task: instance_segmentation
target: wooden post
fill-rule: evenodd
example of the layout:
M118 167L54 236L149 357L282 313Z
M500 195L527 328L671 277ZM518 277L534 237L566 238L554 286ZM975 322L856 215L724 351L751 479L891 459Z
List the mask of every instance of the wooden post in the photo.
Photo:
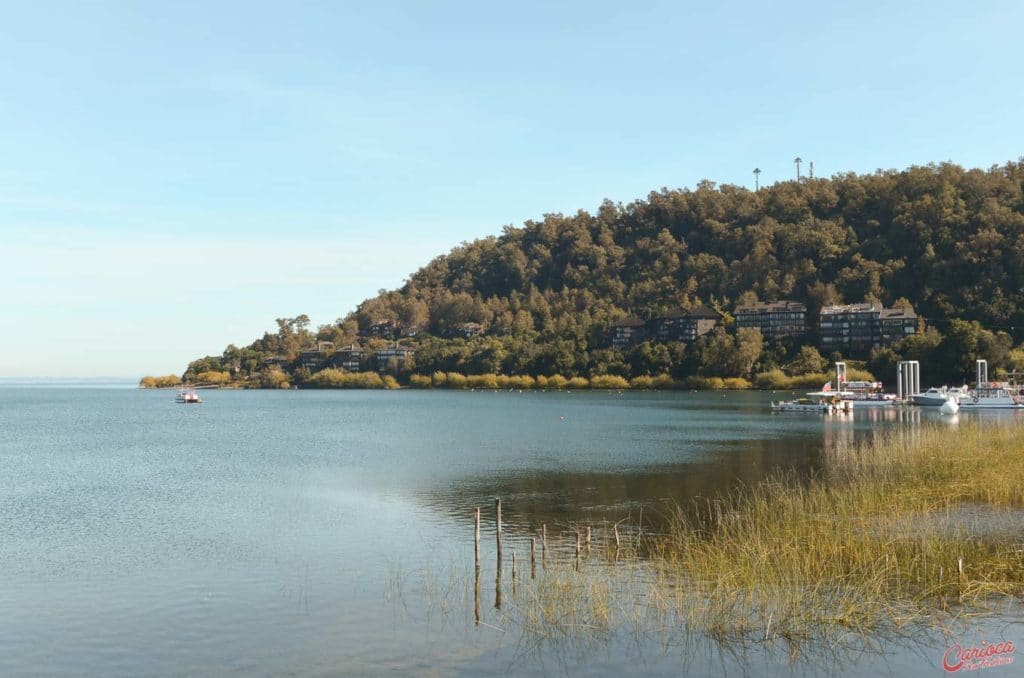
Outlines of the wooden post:
M578 528L575 533L575 567L577 571L579 569L581 548L581 536Z
M546 566L546 553L547 549L546 536L546 524L542 524L542 561Z
M499 573L501 571L502 563L502 527L501 504L500 498L495 498L496 516L496 536L497 558L497 567Z
M530 545L530 553L531 575L531 579L535 579L536 560L535 557L536 538L531 536Z
M515 549L512 552L512 578L513 582L515 582L517 569L516 564L517 563Z
M474 601L475 623L478 627L481 622L481 604L480 569L478 566L475 570L474 589Z
M478 506L475 510L475 566L478 572L481 566L480 553L480 536L481 538L480 525L481 511Z
M591 546L591 526L586 527L586 546L589 553Z

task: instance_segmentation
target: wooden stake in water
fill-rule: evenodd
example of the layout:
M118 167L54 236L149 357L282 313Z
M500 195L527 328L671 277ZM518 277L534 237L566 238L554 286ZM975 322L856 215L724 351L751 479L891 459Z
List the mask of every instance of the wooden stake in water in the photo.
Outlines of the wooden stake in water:
M542 562L546 565L546 553L547 549L546 538L546 524L542 524Z
M497 564L498 572L501 572L502 562L502 526L501 503L500 497L495 499L496 515L496 537L497 559Z
M592 529L589 525L586 529L586 537L585 541L588 552L590 551L591 545L591 529Z
M480 527L481 511L478 506L475 510L475 566L478 571L481 567L480 552L480 542L481 534Z
M536 563L535 556L536 538L531 536L530 545L530 555L531 575L531 579L535 579L535 569Z
M579 569L581 548L581 538L580 531L577 529L575 533L576 540L575 543L575 567L577 571Z
M517 569L516 562L517 564L515 549L512 552L512 579L514 583L516 576Z
M475 623L478 627L481 622L481 604L480 569L478 566L475 570L474 589L474 601Z

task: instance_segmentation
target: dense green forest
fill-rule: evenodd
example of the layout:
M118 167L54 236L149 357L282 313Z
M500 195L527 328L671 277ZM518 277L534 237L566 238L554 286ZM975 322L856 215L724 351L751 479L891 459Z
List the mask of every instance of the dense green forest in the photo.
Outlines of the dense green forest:
M1024 160L980 171L947 164L783 182L756 190L704 181L693 189L658 191L629 204L603 203L593 212L554 214L460 246L413 273L400 289L381 292L332 324L311 329L307 316L278 319L278 327L244 348L230 346L221 354L192 362L185 377L227 372L233 380L265 385L312 382L314 370L296 366L299 353L321 339L340 347L357 342L364 350L365 368L374 369L373 350L390 342L366 335L371 325L389 319L403 330L399 342L417 351L406 364L388 366L400 382L435 373L591 376L747 377L820 372L834 356L818 355L815 325L819 308L830 303L871 301L913 307L927 328L897 345L854 358L888 381L899 357L920 359L926 382L962 382L971 376L974 357L987 357L995 369L1024 368L1024 350L1013 348L1024 336ZM611 324L631 315L649 319L675 307L692 308L704 303L724 313L725 323L710 334L690 343L645 341L622 351L607 346ZM733 331L730 313L738 303L790 299L806 303L811 330L800 345L764 341L756 330ZM263 362L274 355L286 361L280 368Z

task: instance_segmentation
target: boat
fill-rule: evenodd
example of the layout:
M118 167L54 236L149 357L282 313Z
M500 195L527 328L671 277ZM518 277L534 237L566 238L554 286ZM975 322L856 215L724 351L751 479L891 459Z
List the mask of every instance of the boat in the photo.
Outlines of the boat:
M1013 386L1005 382L989 381L987 360L979 358L976 362L976 381L977 387L969 392L966 396L959 398L960 409L969 410L996 409L1024 409L1024 399L1020 394L1020 386Z
M175 399L175 402L181 404L198 404L203 402L196 390L191 389L181 388Z
M964 410L997 409L1024 409L1024 403L1018 393L1006 384L998 382L985 382L969 392L967 396L959 398L959 406Z
M808 397L829 398L835 398L844 403L850 403L850 407L893 407L896 402L896 395L884 393L881 382L854 381L840 381L841 389L833 390L831 386L831 382L827 382L820 391L807 393Z
M914 405L923 406L941 406L947 401L951 399L959 403L960 400L968 395L968 390L966 386L955 388L944 387L933 387L922 393L918 393L911 396L911 399Z
M800 398L795 400L774 402L770 402L772 412L813 412L831 414L849 411L850 407L845 403L836 399L830 400L820 399L816 401L808 398Z

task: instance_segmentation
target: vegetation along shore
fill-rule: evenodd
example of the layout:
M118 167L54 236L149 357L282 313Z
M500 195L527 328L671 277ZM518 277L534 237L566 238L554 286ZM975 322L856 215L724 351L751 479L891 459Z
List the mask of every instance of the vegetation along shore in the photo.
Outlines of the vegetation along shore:
M621 628L654 635L694 634L720 642L787 642L794 651L804 643L819 648L869 644L892 638L922 638L921 631L952 631L959 622L993 613L1019 613L1024 592L1024 538L1019 525L1024 506L1024 446L1019 425L996 427L971 424L951 430L944 426L892 432L866 444L842 446L825 454L823 466L809 477L782 473L729 494L670 508L653 529L641 514L598 527L530 525L504 531L504 573L488 549L483 556L487 569L496 568L496 606L484 612L484 623L542 638L605 638ZM518 551L521 565L530 553L529 572L509 570L510 552ZM476 618L481 620L479 565L474 588Z
M919 360L930 383L962 383L972 372L975 358L987 358L996 378L1024 367L1024 166L1024 162L1011 162L982 171L949 164L782 182L755 190L703 181L693 189L657 191L630 204L603 203L594 211L551 215L460 246L413 273L402 287L367 299L348 315L314 329L307 315L277 319L277 329L248 344L191 362L182 376L187 382L246 387L388 387L387 375L401 385L439 386L434 374L539 379L538 374L650 387L669 383L693 387L733 383L778 388L792 380L803 386L834 360L854 361L881 380L890 378L899 359ZM341 377L331 370L380 374L382 379Z

